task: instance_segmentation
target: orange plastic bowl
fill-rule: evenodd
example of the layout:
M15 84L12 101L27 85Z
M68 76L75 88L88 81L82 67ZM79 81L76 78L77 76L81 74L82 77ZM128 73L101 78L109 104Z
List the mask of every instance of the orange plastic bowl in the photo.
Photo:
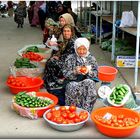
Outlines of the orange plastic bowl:
M32 119L36 119L42 117L44 113L45 112L49 109L55 106L58 102L58 98L54 95L50 94L47 92L36 92L36 96L46 97L51 100L53 101L53 103L46 107L31 108L23 107L19 105L13 101L12 106L13 110L14 110L19 114L24 117L26 117Z
M140 124L140 115L136 112L132 110L125 108L119 108L119 109L115 107L105 107L97 109L91 113L91 118L92 120L95 124L97 128L102 134L112 137L127 137L133 134L137 128ZM133 118L137 117L139 121L134 125L126 127L115 127L104 124L100 122L96 119L95 118L96 115L100 115L103 116L107 113L110 113L114 115L118 115L122 114L126 116L124 117L128 117Z
M118 71L116 68L109 66L99 66L98 69L98 79L102 81L109 82L113 81L115 78Z
M9 85L6 81L7 86L10 88L11 93L16 94L19 92L24 91L30 92L31 91L37 91L35 92L39 91L39 90L43 83L44 82L41 78L37 77L34 78L22 76L23 77L16 77L16 79L24 82L26 86L27 87L20 87L14 86L10 84Z

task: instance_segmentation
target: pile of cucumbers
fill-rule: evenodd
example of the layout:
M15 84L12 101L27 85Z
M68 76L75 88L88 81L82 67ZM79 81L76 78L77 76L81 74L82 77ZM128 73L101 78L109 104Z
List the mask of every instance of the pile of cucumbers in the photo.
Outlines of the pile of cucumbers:
M31 61L27 58L17 58L15 62L14 61L14 66L17 68L37 68L37 66L29 62Z
M128 87L122 84L120 84L116 86L113 91L110 95L109 97L112 103L113 102L115 104L120 105L122 102L124 98L125 98L129 91Z
M45 107L53 103L53 101L49 99L41 98L34 96L36 97L32 96L31 96L27 94L26 93L26 92L19 92L19 93L15 95L14 99L17 104L24 107L30 108Z
M37 46L30 46L32 47L28 47L26 50L26 52L39 52L39 50Z

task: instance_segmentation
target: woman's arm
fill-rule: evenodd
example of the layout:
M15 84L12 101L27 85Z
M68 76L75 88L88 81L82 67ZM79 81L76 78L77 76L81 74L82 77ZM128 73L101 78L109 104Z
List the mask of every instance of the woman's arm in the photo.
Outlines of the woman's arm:
M65 60L64 64L63 65L63 69L62 67L63 74L65 78L71 80L75 80L76 78L75 64L75 62L76 64L75 59L73 54L70 55L69 54Z
M89 60L88 58L88 63L91 67L91 68L87 74L88 77L93 78L98 76L98 72L97 68L98 70L98 65L96 60L94 56L90 56Z

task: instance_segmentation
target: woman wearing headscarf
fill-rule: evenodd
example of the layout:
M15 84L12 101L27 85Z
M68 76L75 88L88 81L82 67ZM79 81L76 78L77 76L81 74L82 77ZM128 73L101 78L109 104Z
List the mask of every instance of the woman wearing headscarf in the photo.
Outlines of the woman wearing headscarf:
M75 25L73 17L72 18L71 14L67 13L63 14L59 17L59 22L61 29L65 24L69 24L73 26L75 31L75 35L78 37L81 37L81 32L80 34L79 30ZM59 40L63 41L62 33L59 38Z
M25 17L26 19L26 2L24 1L19 1L19 2L16 9L15 10L15 15L14 19L17 24L18 24L17 28L21 27L22 28L23 28L24 20Z
M75 53L70 55L65 59L65 62L63 66L63 75L65 78L66 85L65 92L65 104L69 106L70 105L72 104L77 106L78 107L85 109L90 112L92 111L94 104L96 101L97 95L96 91L96 87L95 83L93 79L97 77L97 68L98 66L96 60L94 56L90 54L89 49L90 45L89 41L85 38L77 38L74 45Z
M44 77L43 77L45 88L48 90L61 86L64 83L61 83L61 78L63 78L62 70L61 69L67 55L74 53L74 47L75 35L74 30L72 26L68 24L66 24L63 28L63 34L64 42L60 44L59 44L58 48L59 46L59 51L58 51L54 54L52 56L46 63L44 74Z

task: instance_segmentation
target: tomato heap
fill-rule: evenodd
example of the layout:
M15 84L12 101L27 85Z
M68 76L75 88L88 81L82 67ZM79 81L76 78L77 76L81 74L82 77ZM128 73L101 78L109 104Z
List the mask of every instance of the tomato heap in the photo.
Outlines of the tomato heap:
M49 120L59 124L72 124L84 121L85 120L88 118L88 112L86 111L82 111L78 114L76 111L76 106L72 105L70 106L69 107L69 108L64 107L66 106L60 106L57 110L56 108L52 108L46 115L46 118Z
M132 126L138 123L139 121L139 119L137 117L133 118L129 117L125 117L122 113L122 115L114 115L110 118L112 119L104 119L103 116L98 115L94 116L96 120L97 120L103 124L115 127L125 127Z
M26 87L25 83L23 81L19 80L15 77L13 76L9 76L7 80L7 83L13 86L22 87Z
M81 66L80 71L82 73L86 73L87 69L87 67L85 66Z
M28 52L24 54L22 54L23 58L27 58L31 60L32 61L40 61L44 59L42 56L36 53L32 52Z

